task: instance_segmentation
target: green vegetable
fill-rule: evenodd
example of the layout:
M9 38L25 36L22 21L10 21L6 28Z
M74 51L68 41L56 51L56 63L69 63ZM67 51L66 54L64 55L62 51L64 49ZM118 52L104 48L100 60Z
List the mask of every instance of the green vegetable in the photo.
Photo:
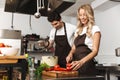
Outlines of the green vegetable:
M51 67L45 63L41 63L40 66L37 67L35 73L37 77L40 77L42 73L43 69L44 71L45 69Z

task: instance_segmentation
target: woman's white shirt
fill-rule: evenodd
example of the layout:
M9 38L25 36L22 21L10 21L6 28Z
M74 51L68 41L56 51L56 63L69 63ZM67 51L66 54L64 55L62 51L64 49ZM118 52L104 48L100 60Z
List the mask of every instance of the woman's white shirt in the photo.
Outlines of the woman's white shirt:
M85 44L92 50L93 41L91 37L90 39L87 35L85 39ZM98 26L94 25L92 29L92 34L93 36L96 32L100 32L100 28ZM82 35L86 33L87 29L87 27L84 27L82 33L78 35ZM75 35L77 35L78 29L77 29L75 33Z

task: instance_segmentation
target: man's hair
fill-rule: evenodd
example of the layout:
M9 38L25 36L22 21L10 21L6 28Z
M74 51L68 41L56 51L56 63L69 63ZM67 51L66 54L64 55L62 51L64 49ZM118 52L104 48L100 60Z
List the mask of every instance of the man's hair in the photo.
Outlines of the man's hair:
M52 12L48 14L48 18L47 18L49 22L58 21L62 20L61 19L61 18L60 14L54 11L55 12Z

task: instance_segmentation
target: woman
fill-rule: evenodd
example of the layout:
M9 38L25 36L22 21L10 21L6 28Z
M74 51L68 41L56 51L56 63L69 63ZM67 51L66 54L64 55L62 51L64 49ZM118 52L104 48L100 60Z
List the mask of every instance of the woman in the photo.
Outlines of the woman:
M69 55L66 58L67 63L71 62L71 68L74 70L78 70L81 76L82 75L94 75L96 74L94 58L98 53L100 42L101 35L99 27L95 25L94 14L92 7L88 4L85 4L81 6L78 10L78 22L77 29L75 33L75 38L74 43L70 52L69 51Z

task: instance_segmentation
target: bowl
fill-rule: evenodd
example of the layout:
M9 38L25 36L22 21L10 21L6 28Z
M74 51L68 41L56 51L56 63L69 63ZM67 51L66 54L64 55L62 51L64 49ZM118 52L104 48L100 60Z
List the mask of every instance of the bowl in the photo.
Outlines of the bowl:
M7 56L16 56L18 54L19 50L19 48L7 47L2 47L4 48L0 48L0 51L2 55Z
M58 65L58 57L56 56L42 56L42 58L41 63L45 63L50 66L51 66L51 67L56 65L57 63Z

